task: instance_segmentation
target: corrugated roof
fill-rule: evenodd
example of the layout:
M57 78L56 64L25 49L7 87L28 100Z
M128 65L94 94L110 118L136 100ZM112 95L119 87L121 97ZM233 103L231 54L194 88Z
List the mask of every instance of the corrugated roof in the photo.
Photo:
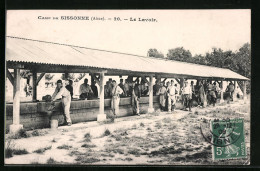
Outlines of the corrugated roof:
M236 73L228 69L214 67L182 62L170 60L147 57L141 56L108 51L88 48L63 44L20 38L6 36L6 61L15 62L36 63L73 66L93 67L107 69L115 69L124 71L128 71L148 73L156 73L173 75L181 75L210 78L215 77L220 78L231 79L248 80L247 78Z

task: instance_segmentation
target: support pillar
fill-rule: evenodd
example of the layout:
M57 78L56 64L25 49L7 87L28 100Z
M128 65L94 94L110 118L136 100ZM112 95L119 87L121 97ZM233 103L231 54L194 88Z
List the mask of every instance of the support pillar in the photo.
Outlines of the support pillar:
M37 73L35 72L33 72L33 86L32 84L33 89L33 93L32 97L33 99L31 100L36 101L37 99Z
M223 81L221 79L221 88L220 86L221 94L220 103L223 103L224 102L223 93Z
M104 84L105 86L104 77L104 73L102 73L104 72L100 73L100 86L99 84L100 88L100 96L99 94L100 99L99 114L97 116L97 121L102 121L106 120L106 114L104 114Z
M154 112L153 103L153 76L149 76L149 104L148 113L150 113Z
M234 90L233 97L233 101L238 101L237 96L237 81L234 81Z
M70 75L66 72L67 73L64 73L65 80L68 80L68 75Z
M161 76L159 74L156 79L159 84L161 83Z
M184 85L184 78L180 78L180 90Z
M248 82L244 81L243 86L243 100L246 101L247 99L246 87L246 83Z
M16 133L21 129L23 128L23 125L20 124L20 69L14 69L14 90L13 95L14 93L13 108L13 123L14 124L10 125L9 131L10 129L10 133Z

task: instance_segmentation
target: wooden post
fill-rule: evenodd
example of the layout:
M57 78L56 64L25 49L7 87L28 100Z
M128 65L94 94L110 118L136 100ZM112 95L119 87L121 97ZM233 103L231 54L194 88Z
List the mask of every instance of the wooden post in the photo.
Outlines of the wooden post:
M153 103L153 76L149 76L149 104L148 113L150 113L154 112Z
M184 78L180 78L180 87L181 89L184 85Z
M246 87L246 83L248 82L244 81L243 88L243 100L246 101L247 99Z
M224 102L223 93L223 81L221 79L221 88L220 86L221 94L220 103L223 103Z
M23 128L23 125L20 124L20 69L14 69L14 90L13 95L14 93L13 108L13 123L14 124L10 125L10 133L15 133L19 131L19 130Z
M68 80L68 73L66 71L64 74L65 80Z
M159 84L161 83L161 76L159 75L157 75L157 79L156 79Z
M237 81L234 81L234 90L233 97L233 101L237 101Z
M100 74L100 86L99 84L100 88L100 96L99 94L100 99L99 114L97 116L97 121L102 121L106 120L106 114L104 114L104 86L105 84L104 79L105 81L104 76L104 72L103 72L101 73Z
M33 86L32 84L33 90L33 94L32 98L34 98L31 100L36 101L37 99L37 72L33 72Z

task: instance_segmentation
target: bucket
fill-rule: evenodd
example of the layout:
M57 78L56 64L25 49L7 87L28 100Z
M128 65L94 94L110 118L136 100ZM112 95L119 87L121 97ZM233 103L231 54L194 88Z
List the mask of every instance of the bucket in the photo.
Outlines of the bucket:
M54 119L50 121L50 125L51 129L57 129L58 127L58 120L54 120Z

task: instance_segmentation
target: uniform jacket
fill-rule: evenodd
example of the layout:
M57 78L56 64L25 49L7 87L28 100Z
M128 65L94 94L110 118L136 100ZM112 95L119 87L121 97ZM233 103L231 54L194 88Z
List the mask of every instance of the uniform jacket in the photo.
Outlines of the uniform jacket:
M141 95L141 92L139 86L140 85L135 85L133 89L131 86L129 90L131 92L131 96L133 96L133 92L132 94L133 90L134 89L135 97L136 95L139 99Z

